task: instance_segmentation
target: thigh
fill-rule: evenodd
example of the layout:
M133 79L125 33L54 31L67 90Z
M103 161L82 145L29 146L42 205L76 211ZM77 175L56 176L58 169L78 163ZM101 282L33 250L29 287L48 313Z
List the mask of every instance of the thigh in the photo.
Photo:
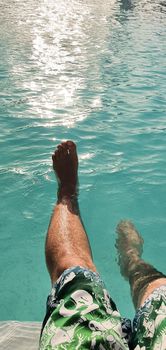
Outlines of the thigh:
M79 349L114 349L119 350L128 349L128 335L130 332L130 322L122 319L114 303L110 297L99 275L87 269L78 267L73 268L65 271L53 287L51 294L48 299L47 306L47 314L45 320L41 338L40 347L41 350L48 349L68 349L72 350Z

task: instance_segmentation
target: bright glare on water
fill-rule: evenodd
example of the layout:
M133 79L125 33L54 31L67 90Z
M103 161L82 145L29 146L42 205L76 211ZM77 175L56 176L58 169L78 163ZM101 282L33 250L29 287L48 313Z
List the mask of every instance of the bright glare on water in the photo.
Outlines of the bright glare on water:
M122 278L116 261L115 240L115 227L122 218L132 219L145 241L143 257L164 272L166 241L165 235L166 221L166 121L165 109L166 99L166 44L166 8L163 0L114 0L63 0L59 1L51 0L0 0L0 125L1 163L0 167L1 185L1 205L0 264L1 268L0 281L0 319L5 320L13 319L22 320L41 320L45 311L45 299L51 287L44 260L44 242L48 224L56 197L56 186L51 161L51 155L55 147L61 140L72 139L77 143L80 162L79 172L80 182L80 208L91 243L95 262L111 294L123 316L133 316L133 311L128 285Z

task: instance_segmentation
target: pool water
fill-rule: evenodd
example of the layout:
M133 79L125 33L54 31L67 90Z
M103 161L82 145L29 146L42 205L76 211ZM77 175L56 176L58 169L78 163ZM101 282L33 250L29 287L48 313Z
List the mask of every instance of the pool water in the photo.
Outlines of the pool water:
M166 8L163 1L97 0L64 0L60 1L48 0L8 0L0 0L0 87L0 128L1 160L0 170L1 182L1 205L0 264L1 268L0 281L0 320L41 321L45 311L45 301L50 288L50 283L44 260L44 245L46 232L55 201L57 188L51 164L51 155L56 145L62 140L73 139L77 144L80 163L79 167L80 193L79 199L82 216L92 246L95 263L123 316L133 316L134 310L131 302L128 284L120 275L115 248L115 227L122 218L132 219L145 241L143 257L164 272L166 241L165 231L166 223L166 116L165 112L166 70L165 22Z

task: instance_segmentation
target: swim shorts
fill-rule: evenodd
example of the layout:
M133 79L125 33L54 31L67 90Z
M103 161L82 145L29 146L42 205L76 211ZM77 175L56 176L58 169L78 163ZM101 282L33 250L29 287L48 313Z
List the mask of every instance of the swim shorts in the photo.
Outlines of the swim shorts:
M47 309L46 316L44 320L40 342L40 350L75 350L94 349L105 350L110 349L121 350L136 349L146 350L159 349L166 350L166 286L156 289L137 312L134 321L132 328L130 320L122 318L113 301L110 297L99 275L85 268L79 267L74 267L64 271L53 287L47 301Z

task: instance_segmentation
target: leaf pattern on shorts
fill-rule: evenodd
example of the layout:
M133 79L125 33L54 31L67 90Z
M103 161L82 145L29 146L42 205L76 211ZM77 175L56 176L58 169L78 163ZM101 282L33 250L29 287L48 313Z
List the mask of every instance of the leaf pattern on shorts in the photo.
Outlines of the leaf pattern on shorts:
M140 309L137 315L135 322L134 332L133 339L133 343L135 346L135 350L139 349L144 350L144 349L149 350L166 350L166 286L161 286L155 290L145 302L143 306Z
M114 304L111 300L99 275L85 269L79 268L75 268L62 275L51 294L49 300L49 305L52 307L56 306L48 320L44 328L40 345L40 350L59 350L96 349L105 350L109 349L122 350L128 350L127 339L126 333L127 334L129 323L122 329L121 323L122 319ZM84 285L84 290L79 287Z
M40 350L82 350L86 349L97 350L108 350L112 349L117 350L166 350L166 285L155 290L145 302L143 306L138 310L134 322L134 329L132 334L131 323L129 319L122 319L114 303L111 299L99 275L83 268L77 267L65 271L54 286L48 299L48 310L52 312L49 317L43 331L40 344Z

